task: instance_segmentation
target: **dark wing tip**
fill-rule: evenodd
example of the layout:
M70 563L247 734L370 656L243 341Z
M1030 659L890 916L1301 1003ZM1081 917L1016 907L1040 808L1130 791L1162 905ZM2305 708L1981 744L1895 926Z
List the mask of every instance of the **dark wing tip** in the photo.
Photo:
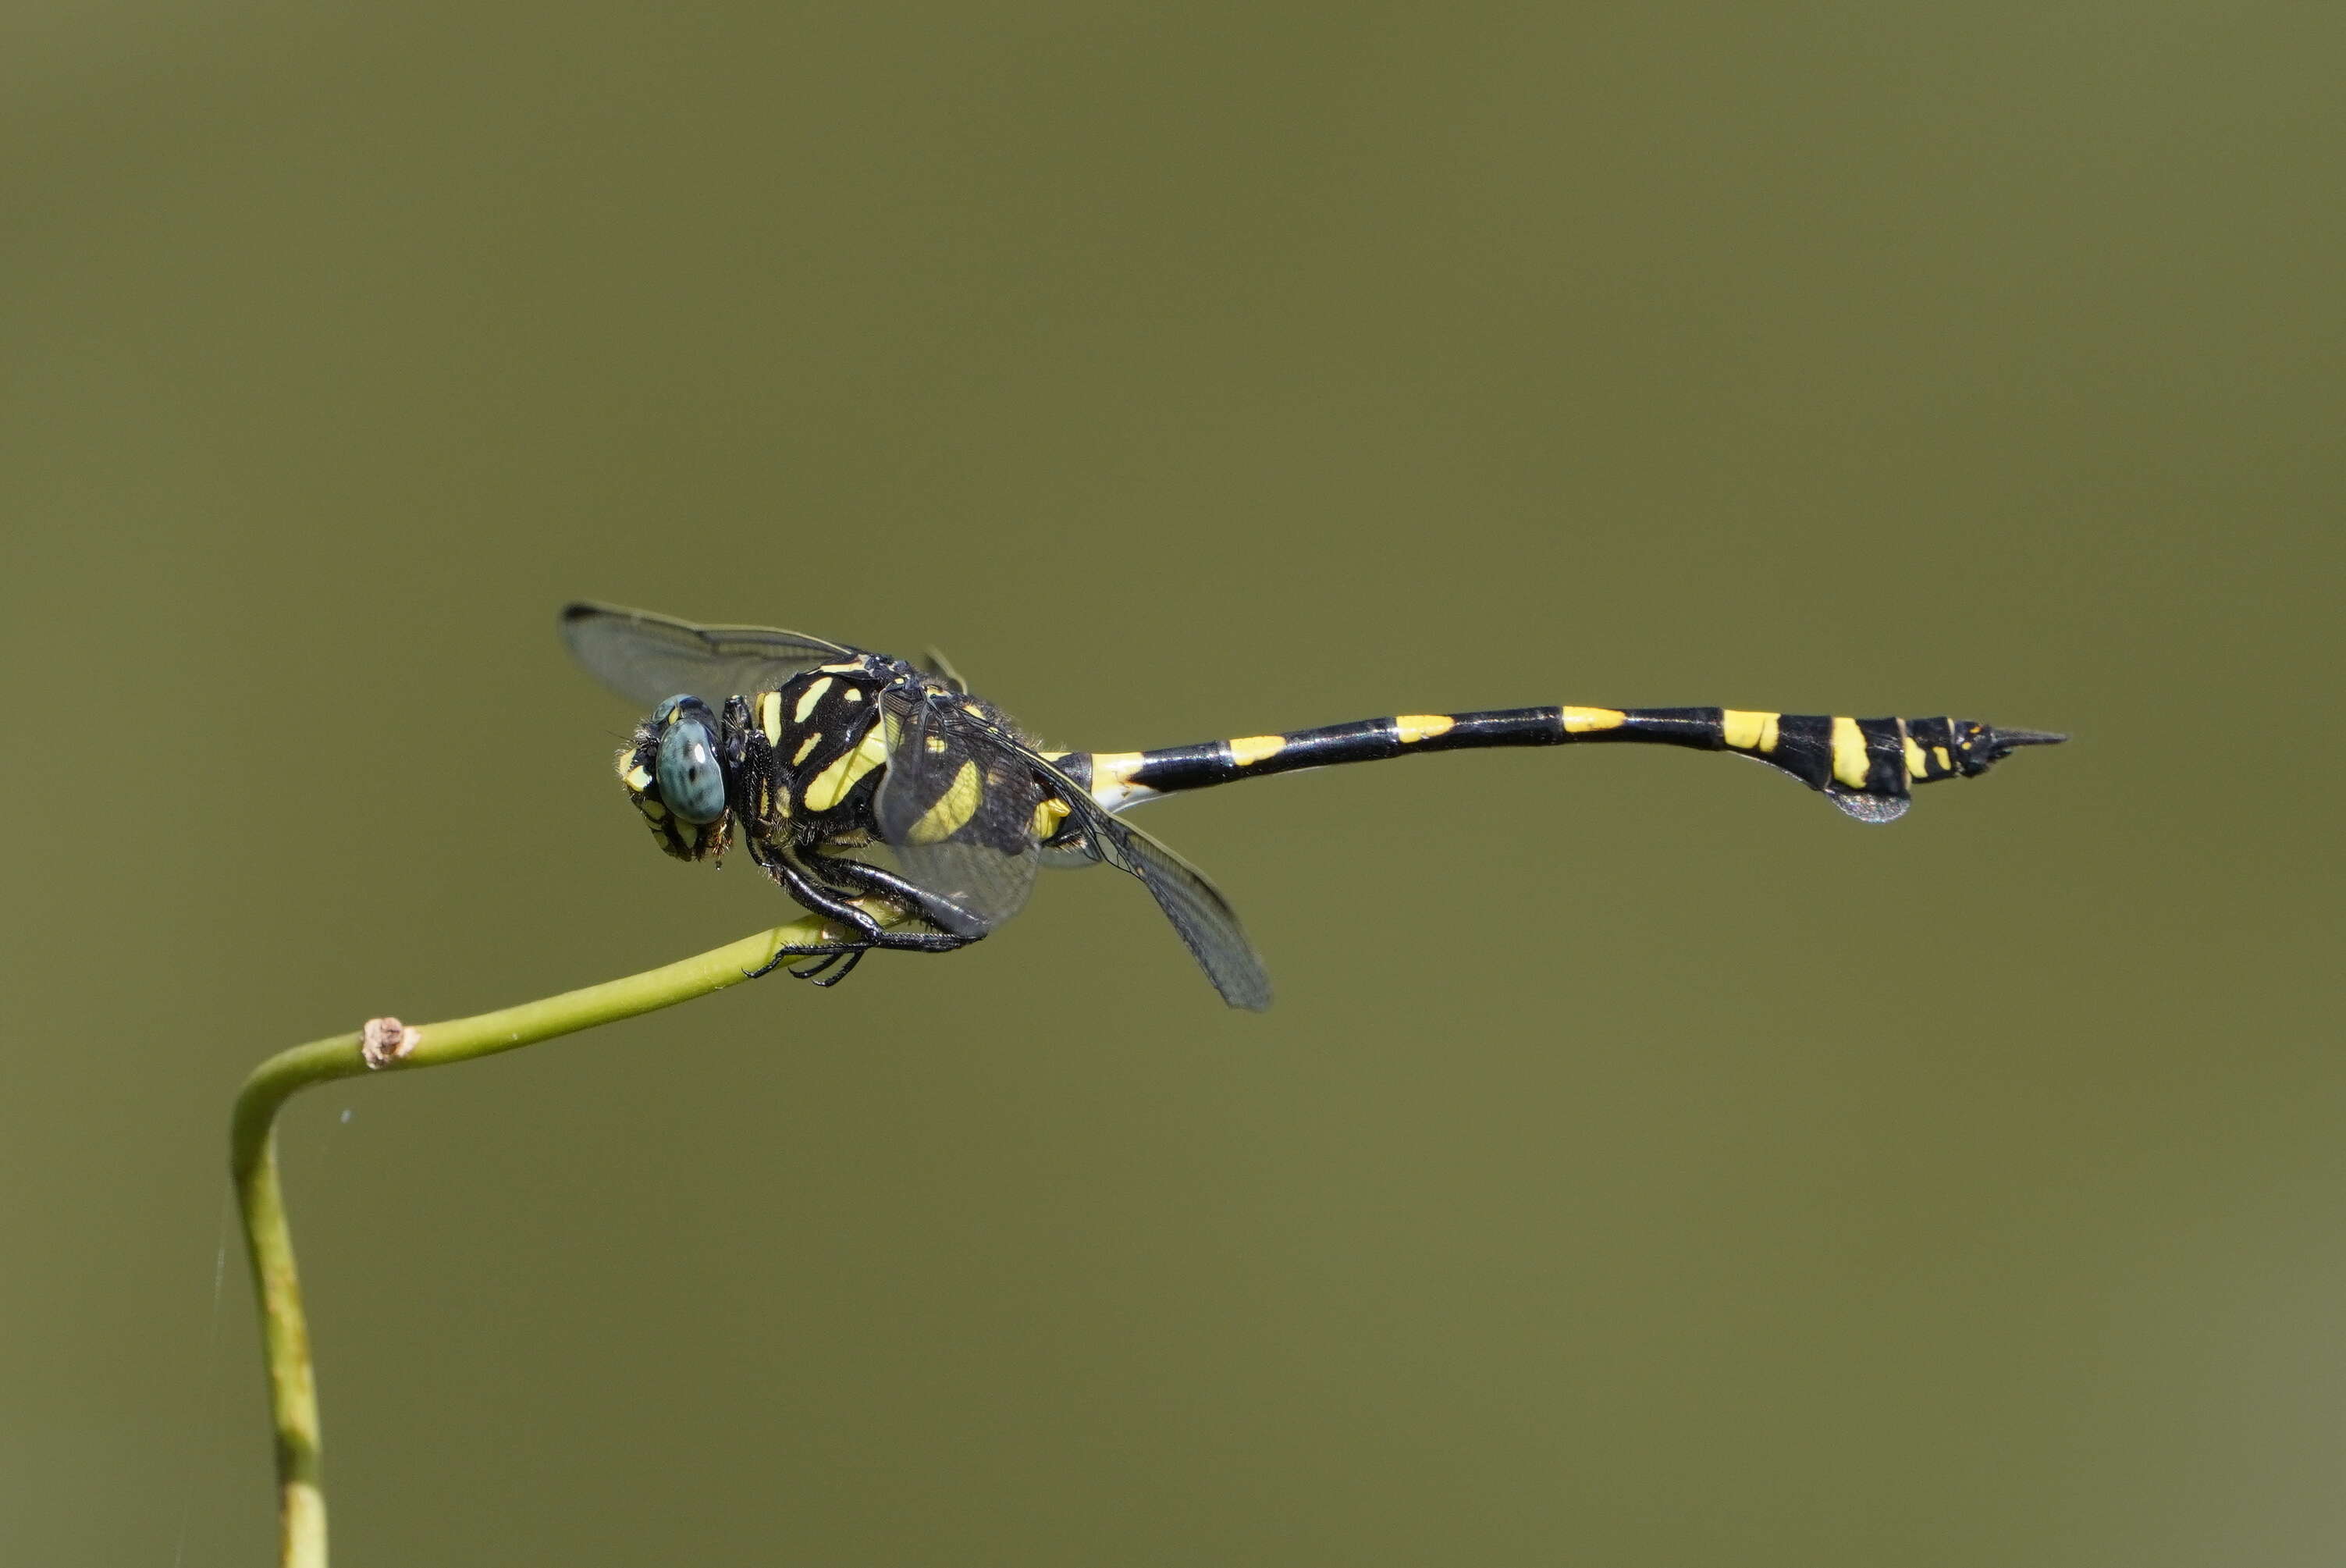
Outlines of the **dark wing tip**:
M1249 942L1241 951L1213 952L1186 932L1181 932L1183 940L1229 1007L1260 1013L1270 1008L1273 993L1269 973Z

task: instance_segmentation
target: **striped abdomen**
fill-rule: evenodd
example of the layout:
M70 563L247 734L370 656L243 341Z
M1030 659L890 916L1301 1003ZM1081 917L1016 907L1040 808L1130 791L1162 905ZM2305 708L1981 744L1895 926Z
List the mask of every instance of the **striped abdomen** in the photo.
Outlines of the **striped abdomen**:
M1890 821L1906 810L1912 784L1982 773L2016 747L2055 743L2066 738L2047 732L1995 728L1971 720L1872 718L1768 713L1706 708L1628 709L1554 707L1473 713L1388 717L1290 733L1214 741L1141 752L1073 754L1061 764L1111 809L1159 794L1308 768L1445 750L1586 742L1652 743L1738 752L1776 767L1824 793L1841 809L1863 821Z

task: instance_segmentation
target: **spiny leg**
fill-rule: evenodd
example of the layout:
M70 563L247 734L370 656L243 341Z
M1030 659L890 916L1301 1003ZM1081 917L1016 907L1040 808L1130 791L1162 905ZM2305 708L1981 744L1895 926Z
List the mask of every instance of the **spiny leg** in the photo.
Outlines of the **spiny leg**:
M979 939L944 932L907 932L890 931L845 893L875 893L917 918L930 921L933 910L946 907L935 896L881 869L858 861L823 857L816 860L821 869L779 860L778 873L795 900L820 913L851 926L857 934L852 947L926 952L951 952ZM823 880L823 872L838 879L836 882Z
M760 855L759 861L804 907L852 931L852 939L834 943L783 944L767 962L745 973L745 978L761 978L794 957L814 957L819 962L790 973L825 987L835 985L852 972L865 953L875 949L937 952L954 951L975 939L942 932L892 932L869 913L785 857ZM883 872L856 861L828 861L825 870L837 871L852 865L882 885L897 883L914 895L921 891ZM915 914L928 895L905 901L913 903Z
M859 947L851 950L831 952L820 956L817 962L803 968L789 971L791 978L808 981L823 989L834 986L852 972L869 949ZM838 966L835 973L827 973L834 966Z
M930 924L949 932L970 921L968 913L940 896L884 868L850 858L818 855L811 857L808 870L815 875L830 877L833 884L882 898ZM964 942L979 940L977 935L962 938Z
M781 856L765 850L760 839L751 838L752 858L806 909L854 929L878 931L877 923L859 909L821 889ZM790 971L792 978L812 981L827 988L846 976L869 949L869 943L781 944L763 965L743 972L746 979L763 978L793 958L812 957L819 961L806 967ZM843 962L839 972L823 979L825 972Z

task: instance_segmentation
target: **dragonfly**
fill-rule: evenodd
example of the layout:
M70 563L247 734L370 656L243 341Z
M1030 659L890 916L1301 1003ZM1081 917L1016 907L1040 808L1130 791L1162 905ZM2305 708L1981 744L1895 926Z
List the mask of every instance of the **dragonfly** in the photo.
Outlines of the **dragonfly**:
M681 860L716 860L736 844L796 902L825 921L819 940L783 945L757 975L804 959L788 972L822 986L837 984L872 951L948 952L983 939L1025 906L1040 866L1107 864L1139 880L1229 1006L1260 1011L1272 1000L1267 970L1228 900L1188 861L1120 814L1137 803L1174 793L1314 767L1490 747L1644 742L1743 755L1796 778L1858 821L1885 824L1907 811L1912 786L1980 775L2017 748L2061 743L2066 735L1942 717L1862 718L1707 708L1548 707L1382 717L1317 728L1130 752L1056 750L1042 745L931 652L923 664L779 628L699 625L646 611L578 601L561 611L560 632L579 664L648 714L617 755L618 779L663 851Z

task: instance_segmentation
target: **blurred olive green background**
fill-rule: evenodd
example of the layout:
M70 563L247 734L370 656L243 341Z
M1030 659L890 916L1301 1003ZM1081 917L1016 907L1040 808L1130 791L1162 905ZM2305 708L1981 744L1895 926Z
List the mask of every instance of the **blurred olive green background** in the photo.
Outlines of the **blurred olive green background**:
M1867 830L1757 768L1670 751L1508 752L1321 773L1152 808L1145 820L1221 879L1280 986L1266 1017L1224 1011L1138 887L1107 872L1055 878L998 938L951 959L880 958L830 994L777 981L491 1063L314 1093L282 1135L318 1349L339 1563L2315 1563L2346 1551L2346 1057L2337 1035L2338 677L2346 19L2291 5L965 7L152 5L26 7L0 24L0 626L14 736L0 1055L0 1559L20 1563L252 1563L272 1550L269 1449L240 1252L213 1310L229 1096L261 1054L385 1012L428 1021L611 977L746 934L791 911L746 865L686 870L658 857L609 777L630 712L565 664L552 615L576 594L953 656L983 689L1057 744L1134 748L1407 710L1575 701L1963 715L2079 735Z

